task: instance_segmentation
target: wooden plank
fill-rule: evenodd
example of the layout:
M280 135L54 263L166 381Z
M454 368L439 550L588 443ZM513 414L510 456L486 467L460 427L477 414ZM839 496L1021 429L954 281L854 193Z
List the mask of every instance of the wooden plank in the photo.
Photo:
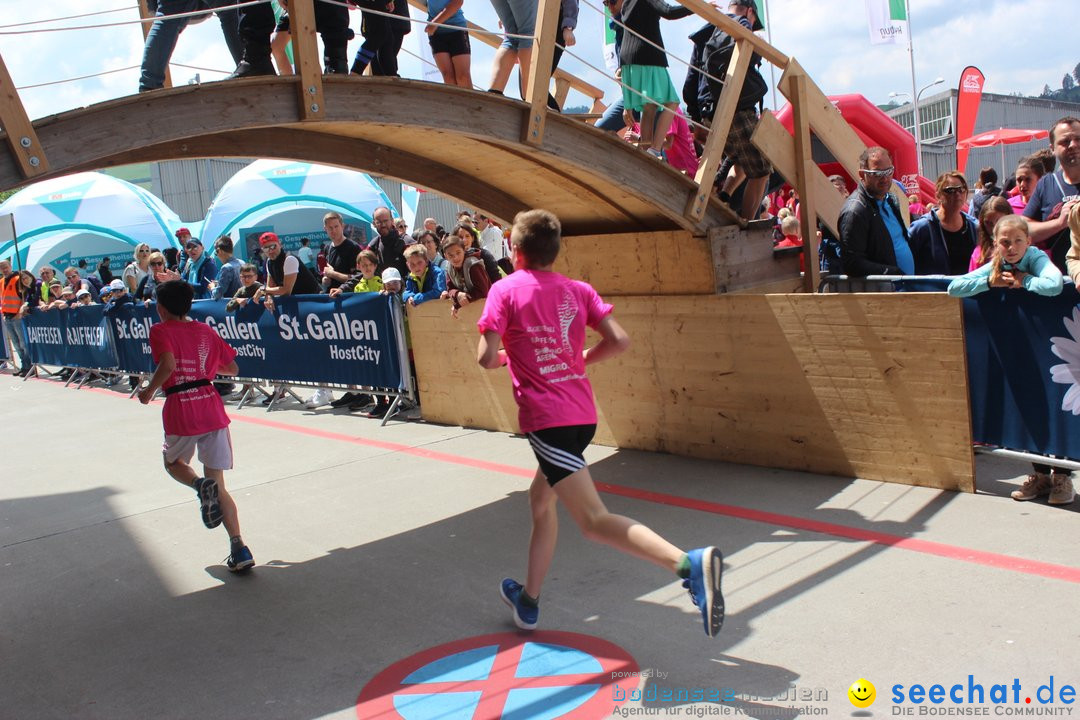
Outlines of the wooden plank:
M536 21L536 34L523 97L529 108L522 131L521 141L538 147L542 144L546 118L548 111L547 103L554 49L558 32L558 17L561 0L539 0Z
M781 69L786 68L788 60L787 56L756 35L737 21L718 9L712 4L703 0L676 0L682 5L694 11L695 14L716 26L721 28L737 41L745 41L750 43L754 51L758 53L764 60Z
M626 354L589 368L600 417L596 442L623 447L672 452L705 458L968 491L975 489L960 303L942 294L838 295L794 294L788 295L664 296L620 297L615 314L633 339ZM430 303L410 310L410 324L425 419L515 432L517 424L507 373L483 371L475 365L476 321L482 307L469 306L458 321L449 320L443 303ZM936 335L930 340L926 327L933 327Z
M564 237L560 254L554 267L557 272L589 282L602 296L620 296L650 294L669 295L712 294L714 283L710 247L703 236L696 237L685 231L644 232Z
M138 0L138 8L141 20L152 19L156 17L156 13L150 12L147 0ZM165 71L164 88L172 88L171 73L170 68L166 64ZM143 37L144 43L149 33L152 24L148 22L143 22L140 24Z
M706 142L695 178L698 187L687 206L686 215L697 222L703 217L708 200L712 194L714 180L718 169L723 159L723 155L743 84L750 65L752 54L749 41L741 40L735 43L732 57L727 69L721 94L717 102Z
M564 108L571 85L565 78L555 78L554 83L555 85L554 98L560 109Z
M770 113L765 113L761 118L751 139L757 147L767 154L775 169L793 186L796 182L797 164L793 138L779 121ZM844 199L836 190L821 171L810 172L810 180L814 194L818 216L834 234L838 235L838 218L843 206Z
M708 235L714 266L714 287L717 294L753 289L763 293L762 287L773 289L778 286L793 289L800 284L798 256L794 255L774 255L771 228L758 223L751 223L745 231L735 226L709 229Z
M800 220L805 270L804 276L806 292L815 292L818 286L819 274L816 234L817 230L816 199L817 192L811 179L815 173L821 174L812 159L811 132L807 111L808 101L807 87L808 79L793 58L787 70L791 75L791 80L795 155L797 159L796 168L796 184L802 209Z
M322 69L318 53L318 45L315 35L316 29L312 0L291 0L289 4L289 18L297 80L297 99L300 119L304 121L325 120L326 114L322 78Z
M858 179L858 158L866 147L859 137L828 98L811 80L806 83L806 102L804 107L810 126L821 141L852 178ZM795 62L787 68L778 83L778 88L790 101L794 93L791 83L793 73L807 77L805 71Z
M49 164L37 134L29 119L20 97L4 61L0 56L0 125L3 129L10 152L23 177L29 179L39 176L49 171Z

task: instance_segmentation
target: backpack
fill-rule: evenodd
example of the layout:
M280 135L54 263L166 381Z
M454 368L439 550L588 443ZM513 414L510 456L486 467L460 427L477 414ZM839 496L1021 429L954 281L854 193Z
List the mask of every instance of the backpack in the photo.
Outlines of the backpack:
M709 98L708 102L702 102L702 110L706 117L711 117L723 86L723 80L730 64L735 46L734 38L717 26L703 47L701 59L703 70L718 81L702 74L702 85L707 87ZM768 91L768 86L759 70L762 58L754 52L740 92L737 110L763 109L763 100Z

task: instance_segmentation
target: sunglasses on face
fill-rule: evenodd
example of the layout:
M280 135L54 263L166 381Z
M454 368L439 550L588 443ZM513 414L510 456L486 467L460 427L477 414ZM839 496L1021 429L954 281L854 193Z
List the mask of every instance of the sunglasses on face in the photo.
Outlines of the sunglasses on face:
M148 265L155 267L162 267L166 264L165 263L160 261L151 261Z
M961 193L966 193L966 188L962 186L951 186L942 188L942 193L949 195L953 195Z
M884 178L891 177L894 173L895 168L891 167L879 170L861 169L860 172L865 176L871 178Z
M270 251L271 250L276 250L280 247L279 246L278 244L267 244L262 246L264 250Z

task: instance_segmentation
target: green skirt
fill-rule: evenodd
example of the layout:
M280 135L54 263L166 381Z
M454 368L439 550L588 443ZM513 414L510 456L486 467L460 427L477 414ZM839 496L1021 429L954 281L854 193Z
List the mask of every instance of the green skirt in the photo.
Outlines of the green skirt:
M671 80L667 67L647 65L624 65L621 69L621 79L625 86L623 90L624 107L631 110L642 111L647 102L662 105L679 102L680 98ZM648 97L648 101L637 93L639 92ZM630 88L639 91L633 93Z

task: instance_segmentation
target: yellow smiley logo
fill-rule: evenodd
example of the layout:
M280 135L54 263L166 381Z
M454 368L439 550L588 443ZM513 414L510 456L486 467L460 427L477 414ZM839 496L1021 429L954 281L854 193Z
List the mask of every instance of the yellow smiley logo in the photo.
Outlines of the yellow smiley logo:
M853 706L860 708L866 708L870 706L876 698L876 690L873 684L865 679L861 678L849 687L848 692L848 697Z

